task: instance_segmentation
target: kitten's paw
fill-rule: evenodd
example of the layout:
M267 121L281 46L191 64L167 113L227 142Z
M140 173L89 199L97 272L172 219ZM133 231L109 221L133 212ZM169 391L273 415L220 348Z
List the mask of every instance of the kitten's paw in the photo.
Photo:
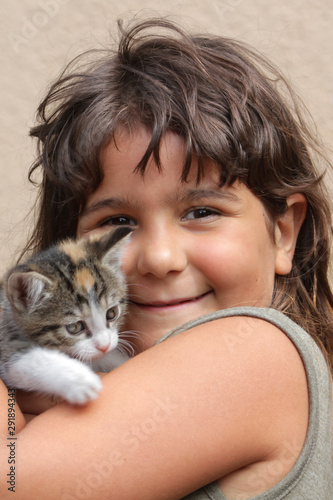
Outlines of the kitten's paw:
M39 347L35 347L25 353L16 355L6 367L6 381L9 386L25 390L32 390L62 398L73 404L84 404L91 400L96 399L102 387L101 379L88 366L77 360L73 359L62 353L48 349Z
M63 396L66 401L72 404L82 405L88 402L97 398L100 391L102 387L102 383L98 375L94 373L88 368L85 366L81 366L86 370L82 370L78 377L71 381L63 392Z

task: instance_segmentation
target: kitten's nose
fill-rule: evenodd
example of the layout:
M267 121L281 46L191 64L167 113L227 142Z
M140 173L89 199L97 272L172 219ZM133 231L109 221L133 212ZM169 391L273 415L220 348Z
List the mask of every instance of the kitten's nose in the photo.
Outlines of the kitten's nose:
M96 346L99 351L100 349L100 351L105 353L109 348L110 346L110 344L106 344L108 345L100 346Z

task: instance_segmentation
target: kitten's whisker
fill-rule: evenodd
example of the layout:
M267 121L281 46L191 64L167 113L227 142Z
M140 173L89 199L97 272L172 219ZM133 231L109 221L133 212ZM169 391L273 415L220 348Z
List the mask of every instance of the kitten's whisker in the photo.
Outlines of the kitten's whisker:
M129 342L123 339L119 339L118 346L118 350L124 354L126 354L130 356L130 357L134 357L135 355L135 349L133 345Z
M135 293L135 294L130 291L130 288L134 286L137 288L141 288L140 287L146 290L150 290L150 287L146 285L136 284L128 284L128 295L127 300L128 302L132 302L133 299L142 299L142 296L137 293Z
M132 331L123 331L119 333L119 339L118 343L123 345L126 344L131 347L131 351L133 351L133 356L137 350L138 352L138 346L132 345L131 341L131 337L133 339L138 339L142 345L142 348L144 344L143 340L143 336L144 337L149 340L153 339L152 338L151 335L147 334L146 332L136 331L130 330ZM140 348L139 351L141 351Z
M152 336L146 332L138 331L130 330L132 331L121 331L119 335L121 339L123 335L127 337L137 338L138 339L142 339L142 337L145 337L150 340L152 339Z
M134 286L137 288L142 288L146 290L149 290L150 288L149 286L135 283L131 283L133 284L127 284L128 289L129 289ZM130 292L129 293L130 295Z
M135 356L135 352L132 346L131 346L125 345L127 346L120 346L118 347L118 351L122 354L131 358Z

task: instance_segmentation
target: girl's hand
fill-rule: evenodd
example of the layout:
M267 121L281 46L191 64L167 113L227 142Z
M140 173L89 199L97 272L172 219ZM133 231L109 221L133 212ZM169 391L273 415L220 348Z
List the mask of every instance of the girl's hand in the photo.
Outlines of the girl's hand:
M33 391L29 392L18 390L16 392L16 401L22 412L26 422L27 423L40 414L51 408L62 401L62 399L54 396L42 395L38 393Z

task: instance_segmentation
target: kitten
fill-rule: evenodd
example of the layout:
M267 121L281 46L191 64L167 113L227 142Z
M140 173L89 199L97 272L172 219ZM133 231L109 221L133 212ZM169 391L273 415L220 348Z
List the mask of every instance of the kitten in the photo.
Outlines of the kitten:
M118 332L126 311L126 285L121 269L121 253L131 231L125 228L119 228L114 232L108 233L100 238L92 237L78 241L66 240L38 254L9 270L0 286L0 376L7 386L30 391L34 390L60 397L73 404L82 404L96 398L102 386L100 379L93 371L108 371L115 367L114 353L118 343Z

